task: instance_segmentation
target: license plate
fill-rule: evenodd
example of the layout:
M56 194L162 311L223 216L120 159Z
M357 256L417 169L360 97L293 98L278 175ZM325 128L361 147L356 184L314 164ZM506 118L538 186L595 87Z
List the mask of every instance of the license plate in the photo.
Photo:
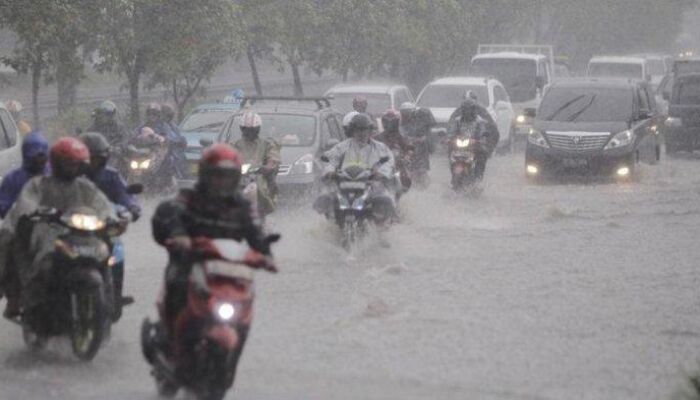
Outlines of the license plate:
M355 182L349 181L351 182L342 182L338 185L340 189L351 190L363 190L367 187L365 182Z
M253 281L255 273L253 269L245 265L218 260L215 260L206 262L206 267L208 275L213 275L227 278L247 280L248 281Z
M572 168L586 167L588 164L587 160L583 159L563 159L563 164L565 167Z

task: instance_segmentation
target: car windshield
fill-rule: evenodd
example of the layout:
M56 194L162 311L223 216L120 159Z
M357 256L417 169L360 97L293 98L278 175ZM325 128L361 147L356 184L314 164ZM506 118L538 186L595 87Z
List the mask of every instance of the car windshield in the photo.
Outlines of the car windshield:
M269 138L273 139L283 147L308 147L314 144L316 136L316 121L315 117L307 115L260 113L262 124L260 136L264 138ZM240 125L237 121L240 116L236 116L237 120L232 124L228 127L227 136L229 142L233 142L237 140L241 137Z
M565 122L608 122L627 121L632 116L633 106L633 91L626 88L602 88L580 87L554 87L547 91L538 111L538 118L543 120Z
M537 70L535 61L526 59L488 58L480 58L472 61L472 67L475 73L481 75L493 76L501 82L505 88L512 102L525 102L534 99L537 95L536 80Z
M589 65L588 75L592 77L617 77L641 79L643 76L642 65L635 63L602 63L596 62Z
M464 98L465 93L469 91L473 92L477 97L478 102L482 105L487 107L489 98L486 85L440 85L436 84L427 86L416 103L421 107L432 108L457 108Z
M690 80L685 80L679 83L676 89L676 92L673 99L673 104L690 105L700 105L700 79L694 79Z
M371 94L358 92L356 93L334 93L331 102L334 108L345 114L353 110L352 104L354 99L359 96L366 98L368 103L367 112L373 115L380 115L392 107L390 94Z
M201 110L196 110L189 114L181 124L180 129L185 134L189 132L220 131L220 129L232 113L232 111L218 110L209 110L203 109Z

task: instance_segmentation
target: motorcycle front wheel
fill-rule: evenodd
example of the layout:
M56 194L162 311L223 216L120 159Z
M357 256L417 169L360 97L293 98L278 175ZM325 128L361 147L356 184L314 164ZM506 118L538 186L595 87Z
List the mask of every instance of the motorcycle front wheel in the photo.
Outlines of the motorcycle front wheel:
M97 353L104 337L106 333L108 321L108 315L104 292L102 286L97 285L77 292L71 292L72 322L72 328L70 337L73 353L80 359L86 361L92 360Z
M357 241L359 234L360 227L357 219L353 215L349 215L345 217L342 228L342 244L345 249L349 249L352 244Z

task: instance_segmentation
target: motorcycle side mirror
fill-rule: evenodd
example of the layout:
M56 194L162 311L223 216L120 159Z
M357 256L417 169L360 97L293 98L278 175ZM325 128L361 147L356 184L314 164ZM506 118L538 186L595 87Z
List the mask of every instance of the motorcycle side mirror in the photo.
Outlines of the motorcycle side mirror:
M213 144L213 140L209 139L203 139L205 138L202 139L201 138L199 142L202 147L208 147L212 145Z
M281 235L279 234L269 234L271 235L267 235L264 240L267 244L271 244L276 242L280 240L281 239Z
M382 157L381 157L379 161L380 164L384 164L390 160L390 157L386 156Z
M144 187L143 185L139 183L135 183L127 186L126 191L129 194L133 195L140 194L144 191Z
M320 158L321 161L325 163L329 163L330 162L329 158L325 155L322 155Z

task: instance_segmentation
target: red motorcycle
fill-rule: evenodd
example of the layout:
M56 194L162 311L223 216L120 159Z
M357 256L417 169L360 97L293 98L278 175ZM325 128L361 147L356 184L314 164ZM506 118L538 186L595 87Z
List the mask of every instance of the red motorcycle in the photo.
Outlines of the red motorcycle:
M184 388L203 400L221 400L233 384L237 365L244 346L253 315L254 285L255 270L264 269L270 272L276 272L276 268L268 262L266 257L240 242L228 239L195 238L192 247L193 256L198 261L193 264L189 279L187 305L175 319L173 331L165 333L164 303L160 300L158 305L161 322L151 323L147 317L142 324L141 337L142 351L148 363L152 365L152 371L160 396L174 397L180 388ZM273 235L266 239L270 243L278 240L280 235ZM169 345L164 345L163 335L170 338Z

